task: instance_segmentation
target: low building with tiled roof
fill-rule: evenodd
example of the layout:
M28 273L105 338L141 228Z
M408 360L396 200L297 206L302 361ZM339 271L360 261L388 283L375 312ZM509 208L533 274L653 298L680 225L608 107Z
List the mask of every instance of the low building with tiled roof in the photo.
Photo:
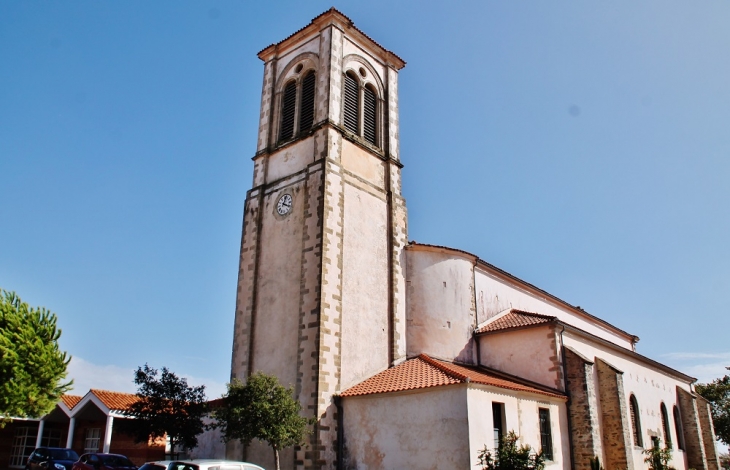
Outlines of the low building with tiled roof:
M56 407L49 413L39 419L14 419L6 426L0 429L0 469L4 468L4 461L9 469L23 468L31 451L39 446L64 447L75 450L79 455L91 452L109 452L127 455L137 466L147 461L164 459L166 446L164 439L140 443L135 442L132 436L124 433L119 423L130 418L125 413L131 404L139 400L135 394L96 389L92 389L83 396L73 395L62 395Z

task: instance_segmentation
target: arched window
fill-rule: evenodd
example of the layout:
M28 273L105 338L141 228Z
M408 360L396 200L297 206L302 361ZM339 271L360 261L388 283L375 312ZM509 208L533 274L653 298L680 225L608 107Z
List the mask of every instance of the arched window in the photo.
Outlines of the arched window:
M289 139L293 136L296 105L296 81L291 81L285 86L282 100L281 123L279 137L279 141L284 141Z
M363 85L355 73L349 70L344 77L343 108L343 125L345 129L360 137L365 141L376 146L378 145L378 94L375 88L370 84ZM366 74L364 69L360 69L360 73L364 78Z
M662 402L660 407L662 423L662 427L664 436L665 447L668 449L672 449L672 442L669 427L667 410L665 404Z
M678 407L675 405L673 408L673 413L675 428L675 432L677 439L677 444L679 449L684 451L685 450L683 430L682 426L680 413Z
M376 138L377 116L376 112L377 108L377 95L371 86L369 85L364 88L363 97L363 136L365 140L374 145L376 145Z
M278 141L283 142L287 141L299 134L310 130L313 125L314 115L315 93L316 75L313 69L304 74L302 79L289 81L284 88L281 100L281 110L279 134ZM297 68L297 73L300 72L301 64Z
M359 135L360 108L359 103L359 83L352 72L348 72L345 76L344 99L344 111L343 122L346 129L355 134Z
M315 75L314 71L310 71L304 78L302 82L302 87L300 111L299 130L300 133L310 130L313 124L314 114L315 79Z
M643 442L641 433L641 429L638 403L633 393L630 397L630 414L633 437L634 441L634 445L638 447L643 447Z

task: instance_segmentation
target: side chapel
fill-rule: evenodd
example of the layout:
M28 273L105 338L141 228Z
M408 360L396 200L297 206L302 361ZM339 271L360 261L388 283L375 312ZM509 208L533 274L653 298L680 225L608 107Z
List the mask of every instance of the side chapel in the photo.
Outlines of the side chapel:
M607 470L648 468L641 451L657 444L673 449L671 465L678 470L720 470L707 402L692 391L695 379L636 352L637 337L510 274L469 253L457 249L408 242L406 203L402 196L398 109L398 74L406 62L358 29L349 18L333 8L312 20L310 24L257 54L265 66L252 188L246 195L235 318L231 376L243 380L257 370L276 375L283 385L293 385L304 414L318 419L305 445L282 452L282 468L401 469L409 468L474 469L483 446L493 447L512 429L523 442L545 453L548 470L589 470L589 459L597 455ZM261 442L245 448L230 443L226 457L252 461L268 468L273 464L272 451Z

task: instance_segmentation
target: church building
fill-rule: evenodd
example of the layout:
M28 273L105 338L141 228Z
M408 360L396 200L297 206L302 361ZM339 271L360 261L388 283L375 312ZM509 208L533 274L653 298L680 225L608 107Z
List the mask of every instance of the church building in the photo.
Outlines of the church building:
M643 450L656 446L672 448L672 466L677 470L720 470L708 404L692 390L695 379L636 352L637 337L494 266L472 254L454 248L408 242L406 203L402 195L399 138L398 74L406 62L365 34L338 10L330 9L290 36L258 53L265 66L252 187L246 195L236 305L231 377L244 380L257 370L277 376L282 384L293 386L304 415L317 419L305 445L281 452L283 469L475 469L480 449L494 449L504 435L514 430L521 442L545 453L546 470L589 470L589 460L597 456L606 470L645 470ZM227 446L227 456L273 467L273 451L257 441L246 449L235 443Z

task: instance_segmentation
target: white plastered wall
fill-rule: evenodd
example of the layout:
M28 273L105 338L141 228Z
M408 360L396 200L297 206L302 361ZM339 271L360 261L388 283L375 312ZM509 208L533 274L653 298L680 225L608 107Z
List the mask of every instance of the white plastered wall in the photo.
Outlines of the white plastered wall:
M543 325L511 331L507 331L479 336L479 343L480 364L495 369L559 390L564 390L564 384L560 374L560 362L556 333L551 325Z
M555 316L560 320L627 349L632 349L633 345L627 337L611 330L595 319L579 315L567 307L562 306L546 296L533 293L513 281L506 280L490 273L480 266L476 266L475 273L477 313L480 324L486 320L510 309L516 309L549 316Z
M447 252L435 250L406 250L407 264L407 353L409 357L424 353L434 357L471 363L475 362L472 334L476 324L473 295L473 263L470 259Z
M296 177L267 192L264 198L261 237L267 243L261 243L260 248L259 272L257 277L258 289L257 306L255 322L253 372L260 371L277 376L284 386L297 385L297 360L298 348L300 283L301 275L300 263L302 244L304 182ZM276 205L282 194L290 194L293 200L292 212L283 218L276 211Z
M341 362L340 390L344 390L366 379L388 367L388 292L387 209L385 201L354 185L345 183L344 196L344 227L343 268Z
M358 397L343 398L346 468L361 470L444 469L462 469L471 468L469 457L469 438L467 422L467 394L465 385L451 385L410 392L381 394Z

